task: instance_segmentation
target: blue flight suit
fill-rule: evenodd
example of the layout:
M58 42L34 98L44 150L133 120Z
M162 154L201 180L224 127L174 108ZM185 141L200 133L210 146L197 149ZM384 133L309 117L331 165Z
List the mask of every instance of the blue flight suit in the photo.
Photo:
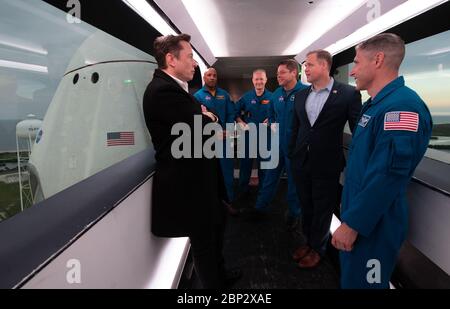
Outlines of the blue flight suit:
M194 97L202 104L217 115L219 119L219 123L223 129L226 129L226 124L230 123L234 124L235 115L236 115L235 105L231 100L230 95L223 89L217 87L215 97L208 90L206 85L194 94ZM233 182L234 180L234 171L233 158L225 158L224 154L224 158L220 158L220 162L228 197L228 202L233 202L234 198ZM230 147L231 139L227 137L224 141L224 152L226 147Z
M354 133L347 166L341 208L341 220L359 233L354 245L353 250L349 252L340 251L341 275L341 288L389 288L389 281L395 265L398 252L407 235L408 211L406 192L409 181L416 167L421 160L427 148L431 134L432 126L431 115L426 105L414 91L405 86L403 77L398 77L382 89L375 97L368 100L363 106L359 123ZM378 274L381 282L372 283ZM379 261L378 266L374 261Z
M268 118L268 111L270 100L273 93L265 89L263 94L261 96L257 96L255 89L245 93L236 104L237 117L239 117L247 123L251 123L255 124L257 129L256 133L256 137L259 138L259 124L263 123L264 120ZM258 149L259 143L255 140L250 141L249 132L245 130L245 153L245 157L240 159L240 168L239 187L241 192L247 192L249 184L252 168L254 158L250 158L249 154L251 148L255 148L257 152L258 173L260 187L264 179L264 171L260 167L261 158ZM243 116L241 116L241 112L245 112ZM269 130L268 126L263 129Z
M288 189L287 193L288 211L288 217L293 218L297 218L300 214L300 205L293 176L291 170L291 163L288 157L288 150L290 139L292 132L292 127L294 108L295 93L299 92L307 87L302 82L298 81L294 89L286 93L283 87L277 88L273 94L269 108L269 124L278 123L279 145L279 163L277 167L266 171L263 185L260 188L257 199L255 208L260 211L266 211L269 205L273 199L276 193L281 173L286 170L288 178Z

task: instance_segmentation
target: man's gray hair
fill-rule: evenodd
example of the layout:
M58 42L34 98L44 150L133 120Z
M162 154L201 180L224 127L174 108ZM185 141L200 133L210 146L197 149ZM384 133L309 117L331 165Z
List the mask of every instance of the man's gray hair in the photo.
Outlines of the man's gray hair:
M263 73L267 76L266 70L262 69L258 68L260 69L256 69L252 72L252 76L256 73Z
M387 66L393 69L398 70L404 58L405 54L405 44L403 40L397 35L392 33L381 33L357 45L356 48L358 50L363 50L374 54L378 52L383 52L385 55L385 62Z

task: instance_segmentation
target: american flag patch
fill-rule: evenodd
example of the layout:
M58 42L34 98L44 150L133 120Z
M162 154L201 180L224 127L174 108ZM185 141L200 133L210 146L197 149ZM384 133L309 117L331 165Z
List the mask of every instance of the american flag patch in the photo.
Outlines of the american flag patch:
M108 132L107 135L107 146L120 146L131 145L135 145L134 132Z
M385 114L384 126L384 130L394 130L411 131L416 132L418 131L419 115L413 112L395 111L397 112L389 112Z

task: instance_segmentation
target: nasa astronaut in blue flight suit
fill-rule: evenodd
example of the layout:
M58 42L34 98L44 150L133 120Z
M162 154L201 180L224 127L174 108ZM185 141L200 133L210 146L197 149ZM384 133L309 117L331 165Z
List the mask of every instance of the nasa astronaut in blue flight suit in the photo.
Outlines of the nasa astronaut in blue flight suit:
M264 180L264 170L260 168L261 158L258 148L258 140L260 125L264 123L264 121L268 119L268 109L272 93L265 88L267 81L267 75L265 70L261 69L253 70L252 81L255 89L247 92L236 102L236 122L241 128L240 132L244 133L245 143L245 157L240 159L239 189L241 193L247 193L249 189L249 183L254 159L257 159L259 185L261 186ZM254 136L250 136L248 126L249 122L255 125L256 129ZM256 150L256 157L252 156L251 150ZM262 126L263 129L268 130L267 126Z
M267 212L269 205L275 196L281 173L285 170L287 174L288 188L287 194L288 210L286 220L289 229L293 229L298 222L301 210L295 184L291 170L290 161L288 157L288 149L291 135L294 109L295 94L307 87L298 80L298 63L292 59L283 60L278 66L277 73L277 79L280 87L276 89L272 96L271 102L269 108L268 123L273 129L278 123L277 133L279 136L279 149L271 149L271 152L275 151L279 151L279 162L277 168L266 170L263 184L259 190L255 208L257 212L262 213Z
M220 162L228 197L228 211L232 214L236 214L236 211L229 205L234 201L233 179L234 179L233 172L234 174L233 158L225 157L226 147L231 147L231 135L235 132L227 132L226 127L227 123L234 125L235 116L236 114L235 105L232 101L228 92L221 88L217 87L217 71L213 68L209 68L204 74L203 78L205 83L204 87L197 91L194 96L201 104L218 116L220 125L221 125L224 131L224 154L223 158L220 158Z
M393 271L400 248L407 234L408 210L406 195L407 186L414 171L426 151L431 134L432 122L430 113L426 105L416 93L405 85L404 78L398 75L399 68L405 54L405 46L403 40L395 34L382 33L356 46L355 65L350 74L355 78L358 90L367 90L371 98L363 105L360 119L353 136L346 172L341 208L341 224L333 235L332 244L340 250L341 288L388 288L391 275Z

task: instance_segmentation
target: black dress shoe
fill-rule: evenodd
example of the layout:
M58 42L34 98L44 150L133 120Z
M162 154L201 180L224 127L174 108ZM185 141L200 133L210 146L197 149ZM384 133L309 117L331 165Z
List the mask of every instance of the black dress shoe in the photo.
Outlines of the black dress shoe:
M287 216L286 218L286 222L287 230L290 231L294 231L297 227L299 225L299 221L300 221L298 217Z
M246 220L251 221L261 221L267 218L268 218L268 214L266 211L262 211L255 208L243 208L242 210L241 208L241 213Z
M232 268L234 269L227 270L225 274L225 279L224 279L226 288L227 287L230 287L235 283L242 277L243 273L241 269L239 268Z
M251 196L250 190L243 190L243 191L239 193L238 198L237 196L236 201L243 202L243 203L247 203L249 200Z
M249 216L256 215L256 216L265 214L265 212L257 209L253 207L250 207L246 208L242 208L241 211L242 214L249 215Z

